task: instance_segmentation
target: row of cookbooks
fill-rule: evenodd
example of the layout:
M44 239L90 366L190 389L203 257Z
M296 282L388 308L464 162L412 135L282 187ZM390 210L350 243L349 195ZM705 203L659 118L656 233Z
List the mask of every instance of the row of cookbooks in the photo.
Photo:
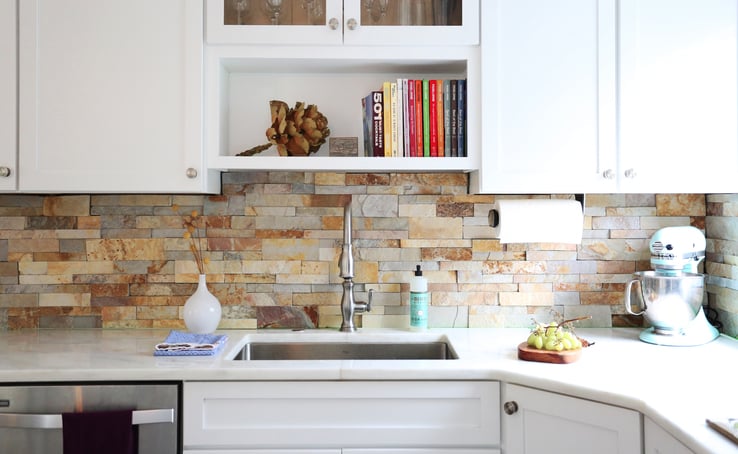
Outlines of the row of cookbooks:
M466 79L405 79L395 80L383 82L381 89L373 91L362 99L365 156L383 157L466 157Z

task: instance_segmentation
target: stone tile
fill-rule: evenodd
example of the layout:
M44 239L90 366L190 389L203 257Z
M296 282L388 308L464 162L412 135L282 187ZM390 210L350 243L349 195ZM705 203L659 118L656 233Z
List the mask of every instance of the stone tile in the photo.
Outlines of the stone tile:
M345 181L346 185L353 186L361 185L364 186L389 186L391 182L389 174L380 174L372 173L366 174L356 173L346 174Z
M346 174L340 173L316 173L314 182L316 186L346 186Z
M43 239L12 239L8 240L8 253L45 252L59 252L59 241L56 239L47 238Z
M39 307L71 307L90 306L90 299L91 297L89 293L68 293L64 294L43 294L39 295Z
M704 216L706 212L706 199L704 194L656 194L656 202L657 214L660 216Z
M282 238L284 239L264 239L262 243L263 260L317 260L318 256L317 252L318 240L304 239Z
M23 230L26 225L26 218L21 216L0 216L0 230Z
M463 228L463 223L462 219L456 218L437 218L434 222L430 223L424 218L410 218L408 236L411 239L458 239L462 238Z
M161 260L165 258L164 240L159 239L103 239L99 240L87 240L86 245L88 260Z
M500 306L553 306L553 293L549 292L534 292L518 293L500 292L498 295Z
M65 196L48 196L43 199L43 216L55 217L64 216L89 216L90 212L90 195L67 195Z
M398 210L398 215L401 217L411 217L416 218L420 217L427 218L434 218L436 215L436 211L437 209L435 205L427 204L400 204Z

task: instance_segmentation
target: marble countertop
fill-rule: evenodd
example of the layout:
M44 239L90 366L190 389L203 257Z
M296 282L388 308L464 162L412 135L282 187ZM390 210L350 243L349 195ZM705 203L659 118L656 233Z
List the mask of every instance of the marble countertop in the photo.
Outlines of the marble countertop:
M153 357L153 347L167 336L169 330L25 330L0 333L0 383L21 382L137 380L496 380L528 386L633 409L648 416L697 453L738 453L737 446L705 425L705 418L738 416L737 368L738 362L738 340L723 336L706 345L694 347L669 347L647 344L638 340L639 329L578 329L577 333L595 344L583 351L579 361L565 365L529 362L517 359L517 345L527 338L528 329L441 329L422 332L365 329L354 333L342 333L332 330L284 331L280 330L252 331L222 331L230 338L223 351L213 357ZM230 361L247 341L304 341L391 342L430 341L447 339L460 358L452 361L335 360L329 361Z

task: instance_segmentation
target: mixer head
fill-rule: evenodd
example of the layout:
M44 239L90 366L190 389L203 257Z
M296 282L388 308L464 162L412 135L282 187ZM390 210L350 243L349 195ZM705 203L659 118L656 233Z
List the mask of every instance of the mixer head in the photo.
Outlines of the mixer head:
M705 258L706 241L703 233L697 228L690 226L677 226L663 228L657 231L652 237L649 244L651 255L651 265L656 271L666 274L675 274L681 272L697 273L697 267L700 261Z

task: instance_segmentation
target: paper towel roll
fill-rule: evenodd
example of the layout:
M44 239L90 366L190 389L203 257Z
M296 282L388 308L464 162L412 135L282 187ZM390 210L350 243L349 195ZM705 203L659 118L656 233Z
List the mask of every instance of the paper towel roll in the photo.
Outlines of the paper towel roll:
M500 243L571 243L580 244L582 239L583 221L582 205L577 200L553 199L505 199L496 201L490 214L490 224L493 228L494 236L500 239ZM493 225L493 211L497 213L497 226Z

